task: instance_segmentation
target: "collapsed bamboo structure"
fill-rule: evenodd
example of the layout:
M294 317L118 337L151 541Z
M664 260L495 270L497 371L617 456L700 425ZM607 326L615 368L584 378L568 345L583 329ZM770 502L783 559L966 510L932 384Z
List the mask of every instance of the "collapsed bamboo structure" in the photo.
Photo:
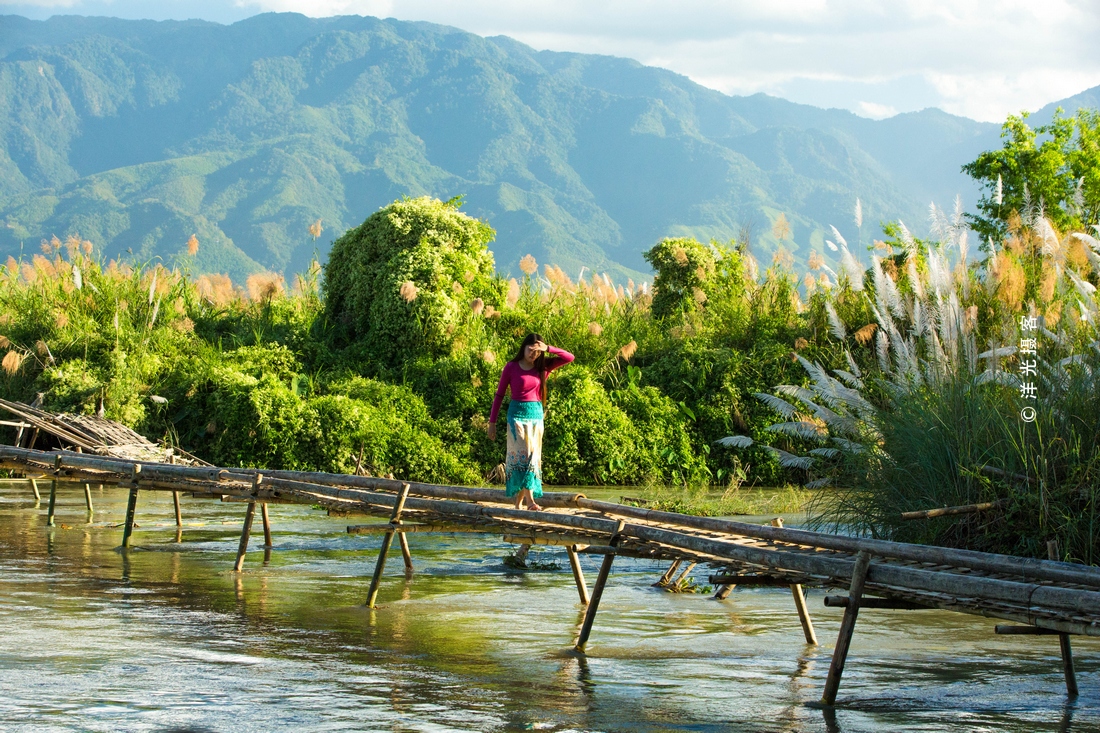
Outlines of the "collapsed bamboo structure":
M334 514L377 516L388 521L348 526L349 534L384 534L366 603L374 607L392 539L399 538L407 575L413 571L407 533L466 532L493 534L519 545L564 545L586 614L575 648L583 653L593 630L597 611L616 556L669 560L673 564L659 583L670 584L675 571L685 563L681 578L700 562L714 569L711 581L724 587L717 597L726 597L734 585L789 585L808 643L817 643L801 587L847 588L848 596L828 596L827 605L844 607L844 616L821 703L834 705L859 609L941 609L1002 619L1019 625L1008 628L1059 635L1069 694L1076 692L1068 634L1100 636L1100 567L827 534L783 527L781 521L765 526L722 519L695 517L590 499L577 493L545 493L542 512L513 509L499 490L429 484L371 477L322 473L170 464L61 450L47 451L0 445L0 468L79 482L109 484L130 489L122 546L130 545L139 491L170 491L195 497L248 503L235 568L242 569L256 505L260 503L265 519L265 544L271 545L271 533L266 517L266 503L318 504ZM603 556L594 587L589 591L577 558L578 552Z

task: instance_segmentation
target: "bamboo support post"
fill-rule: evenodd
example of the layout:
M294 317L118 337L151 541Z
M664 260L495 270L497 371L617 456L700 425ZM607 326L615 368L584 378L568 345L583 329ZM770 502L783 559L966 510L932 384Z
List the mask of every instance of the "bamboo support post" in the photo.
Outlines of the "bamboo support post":
M1079 693L1074 666L1071 643L1069 634L1062 631L1059 635L1059 642L1067 693L1071 697L1077 697ZM1058 540L1052 540L1047 542L1048 559L1057 560L1059 555Z
M693 570L697 563L691 561L680 573L675 580L668 583L667 586L671 586L675 587L685 580L689 573Z
M49 526L55 526L55 514L56 502L57 486L58 482L56 478L51 481L51 485L48 505L47 524Z
M572 572L577 588L581 603L586 606L589 605L590 599L583 572L579 560L576 545L571 545L566 548L569 561Z
M86 501L87 510L89 514L94 512L91 493L91 484L86 481L83 485L84 493Z
M789 586L804 635L807 644L818 645L818 643L812 621L806 603L805 598L801 584L793 583ZM781 517L777 517L771 521L772 526L779 528L783 528L783 521Z
M714 596L715 600L726 600L737 586L734 584L722 584L718 586L717 591Z
M31 478L30 481L32 490L35 500L36 505L40 503L41 499L41 496L37 481L35 478Z
M133 531L137 500L139 491L138 487L139 479L142 468L141 464L136 463L132 465L131 476L131 485L128 498L124 527L122 546L124 548L129 548ZM60 455L58 458L58 464L60 464Z
M574 649L584 654L586 645L590 637L596 613L615 557L614 553L609 553L604 556L586 611L581 630ZM608 543L612 547L617 547L620 541L621 533L625 526L625 520L619 520L616 531Z
M664 575L653 585L657 587L664 587L670 582L672 577L682 562L682 560L674 560Z
M56 499L58 484L58 478L60 474L62 463L62 457L58 454L54 460L54 475L52 480L48 505L47 520L47 526L55 526L55 521Z
M403 558L405 574L407 578L411 578L414 572L410 551L406 534L402 532L398 534L398 539Z
M377 561L375 570L371 581L366 604L369 608L374 608L389 549L395 533L395 529L390 529L384 534ZM399 521L410 490L410 484L404 483L393 506L390 523L396 525Z
M172 491L176 527L182 527L182 520L180 502L180 491Z
M268 504L265 502L261 504L261 516L264 535L264 544L265 548L270 548L273 546L269 513Z
M853 569L847 607L844 613L821 701L823 705L832 706L835 702L847 655L853 634L864 587L870 566L870 555L865 551L861 551L857 554Z
M244 562L250 538L251 529L254 519L256 505L256 501L250 501L247 505L245 514L236 558L234 566L234 572L241 572ZM253 476L253 487L254 491L258 490L262 484L263 480L263 475L258 473Z

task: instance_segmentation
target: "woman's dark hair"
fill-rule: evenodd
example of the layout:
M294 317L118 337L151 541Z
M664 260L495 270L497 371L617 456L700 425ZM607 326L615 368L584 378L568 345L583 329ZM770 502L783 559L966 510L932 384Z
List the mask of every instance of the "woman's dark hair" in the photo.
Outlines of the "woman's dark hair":
M534 360L534 369L538 374L540 381L540 398L545 406L547 389L546 384L546 354L542 353ZM520 362L524 357L526 348L544 340L538 333L529 333L523 340L512 362Z

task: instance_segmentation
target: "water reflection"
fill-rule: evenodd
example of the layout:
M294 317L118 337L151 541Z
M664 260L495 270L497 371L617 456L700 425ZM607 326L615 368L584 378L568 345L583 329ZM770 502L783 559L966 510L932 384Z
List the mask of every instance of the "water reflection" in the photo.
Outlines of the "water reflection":
M569 651L584 617L564 552L536 548L559 561L559 572L507 573L500 559L511 550L496 537L415 535L410 547L418 571L407 579L399 552L388 565L376 610L363 606L380 538L348 536L340 520L294 505L269 507L280 532L279 546L249 553L242 573L231 572L241 528L235 507L184 499L187 532L175 525L171 496L142 495L133 549L119 549L125 492L96 491L96 522L84 524L82 487L61 485L57 526L49 530L27 487L7 485L0 489L0 714L5 730L167 730L171 725L219 731L239 730L246 719L266 730L761 730L765 731L990 730L1086 730L1099 726L1094 641L1075 639L1082 697L1066 705L1056 642L995 637L989 620L931 611L862 613L836 710L811 707L820 697L841 612L821 607L820 592L807 599L824 646L806 647L789 590L742 588L720 603L707 595L669 594L651 585L668 565L617 559L585 656ZM581 557L591 583L600 558Z

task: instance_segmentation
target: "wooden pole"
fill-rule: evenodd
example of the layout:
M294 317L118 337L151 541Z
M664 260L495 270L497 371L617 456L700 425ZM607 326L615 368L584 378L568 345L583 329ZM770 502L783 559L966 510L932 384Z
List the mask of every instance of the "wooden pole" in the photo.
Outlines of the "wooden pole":
M590 599L584 576L583 571L580 565L579 558L577 554L576 545L570 545L566 548L570 565L580 598L581 603L586 606L589 605Z
M737 586L733 584L721 584L718 588L714 598L716 600L726 600Z
M818 643L810 615L809 614L801 584L793 583L790 588L795 605L804 634L805 639L807 644L818 645ZM783 521L781 517L777 517L771 521L772 525L779 528L783 528Z
M40 491L37 483L37 479L31 477L30 481L33 494L34 494L36 505L40 503L41 499Z
M414 570L407 538L405 533L401 532L398 535L399 544L402 554L406 578L411 578L414 573Z
M131 487L129 492L122 544L122 548L129 548L134 525L134 521L138 494L138 484L142 465L134 463L132 467L131 476Z
M667 586L677 569L682 562L682 560L674 560L668 569L664 574L653 586L662 587Z
M384 534L369 591L366 605L370 608L375 608L375 604L388 553L395 531L391 529ZM410 490L410 485L405 482L400 490L391 515L391 524L398 523Z
M182 527L182 520L180 502L180 491L172 491L175 519L177 527Z
M261 504L261 514L264 536L264 543L266 548L271 548L273 545L272 540L270 520L269 515L268 504L265 502Z
M1077 697L1079 693L1075 672L1072 653L1072 648L1069 634L1061 632L1059 636L1060 649L1068 697ZM1048 559L1057 561L1059 553L1058 540L1052 540L1047 542Z
M55 513L57 486L58 482L56 478L51 481L51 485L48 505L47 526L55 526L55 521L54 517Z
M91 493L91 487L90 483L86 482L83 485L86 502L87 510L89 514L94 512Z
M256 502L249 502L247 505L237 554L234 566L234 572L241 572L245 558L249 542L251 529L254 518Z
M256 501L250 501L247 506L246 510L237 554L234 566L234 572L241 572L245 558L250 538L251 529L254 519L256 505ZM253 491L258 490L263 481L263 474L258 473L253 476Z
M822 705L833 706L835 702L847 655L853 634L864 586L870 565L870 556L867 551L860 551L857 555L853 569L848 601L844 614L829 670L825 688L821 701Z
M604 556L586 611L581 630L574 648L579 652L584 653L587 642L590 637L595 617L614 559L615 555L610 553ZM625 521L619 519L617 531L612 537L609 543L610 547L617 547L620 541L620 533L625 526Z

